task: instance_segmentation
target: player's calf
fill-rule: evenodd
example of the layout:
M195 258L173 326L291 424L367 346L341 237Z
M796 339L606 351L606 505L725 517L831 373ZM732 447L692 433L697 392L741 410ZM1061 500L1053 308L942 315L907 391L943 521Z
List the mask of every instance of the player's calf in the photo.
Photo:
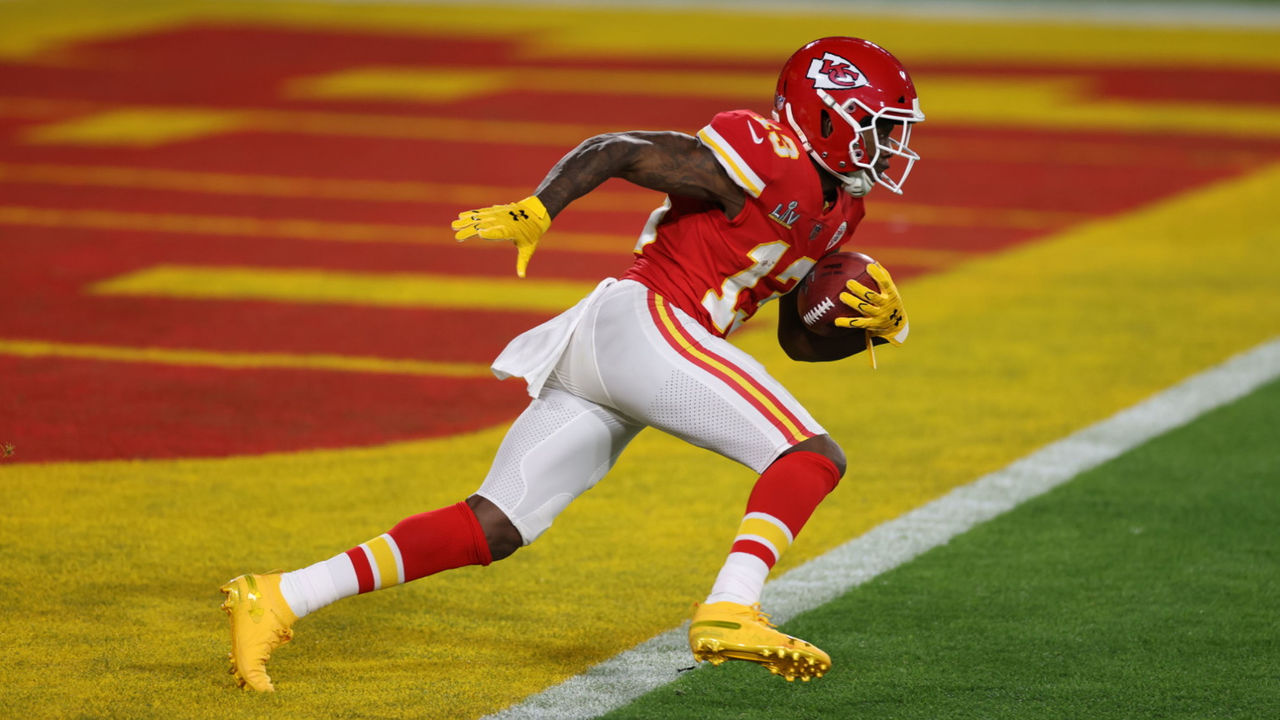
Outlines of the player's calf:
M483 531L492 560L500 560L510 556L524 544L522 535L505 513L487 499L478 495L473 495L465 501L475 515Z

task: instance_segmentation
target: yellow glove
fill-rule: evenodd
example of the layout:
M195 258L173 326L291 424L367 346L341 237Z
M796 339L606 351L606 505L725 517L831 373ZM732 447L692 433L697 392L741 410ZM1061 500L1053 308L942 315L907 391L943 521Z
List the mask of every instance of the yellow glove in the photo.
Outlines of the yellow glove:
M517 202L461 212L451 226L459 242L475 236L490 240L508 240L514 243L517 250L517 275L524 279L529 261L541 237L551 225L551 219L545 207L536 195L532 195Z
M833 323L840 327L866 329L869 341L872 336L881 337L895 345L901 345L907 338L909 327L907 316L897 289L888 271L878 262L867 266L867 271L880 287L878 293L852 279L847 282L848 292L841 293L840 300L866 316L861 318L837 318Z

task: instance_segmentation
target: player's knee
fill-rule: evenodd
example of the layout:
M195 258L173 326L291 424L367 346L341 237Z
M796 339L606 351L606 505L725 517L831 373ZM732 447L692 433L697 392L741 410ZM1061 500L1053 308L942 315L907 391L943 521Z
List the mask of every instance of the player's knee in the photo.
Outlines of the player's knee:
M803 451L816 453L830 460L838 471L838 477L843 477L847 467L847 461L843 449L829 435L823 434L808 439L792 447L789 452Z
M511 555L525 543L519 531L506 515L496 505L481 496L473 495L466 500L468 505L476 515L486 538L492 560L501 560Z

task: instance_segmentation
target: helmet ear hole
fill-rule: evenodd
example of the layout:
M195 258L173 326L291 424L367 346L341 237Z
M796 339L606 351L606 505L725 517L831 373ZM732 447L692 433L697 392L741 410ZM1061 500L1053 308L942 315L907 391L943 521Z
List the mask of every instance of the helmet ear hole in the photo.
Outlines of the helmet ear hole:
M830 137L834 131L834 124L829 112L824 109L821 112L821 134L824 139Z

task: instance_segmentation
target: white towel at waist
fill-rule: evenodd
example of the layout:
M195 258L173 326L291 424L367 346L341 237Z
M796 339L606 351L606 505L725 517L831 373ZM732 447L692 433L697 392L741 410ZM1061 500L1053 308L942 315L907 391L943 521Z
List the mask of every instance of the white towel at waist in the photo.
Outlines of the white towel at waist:
M598 299L605 289L617 282L615 278L607 278L599 283L593 291L572 307L546 322L519 335L512 340L492 363L491 369L497 378L522 377L527 381L529 396L536 398L567 346L574 331L590 306Z

